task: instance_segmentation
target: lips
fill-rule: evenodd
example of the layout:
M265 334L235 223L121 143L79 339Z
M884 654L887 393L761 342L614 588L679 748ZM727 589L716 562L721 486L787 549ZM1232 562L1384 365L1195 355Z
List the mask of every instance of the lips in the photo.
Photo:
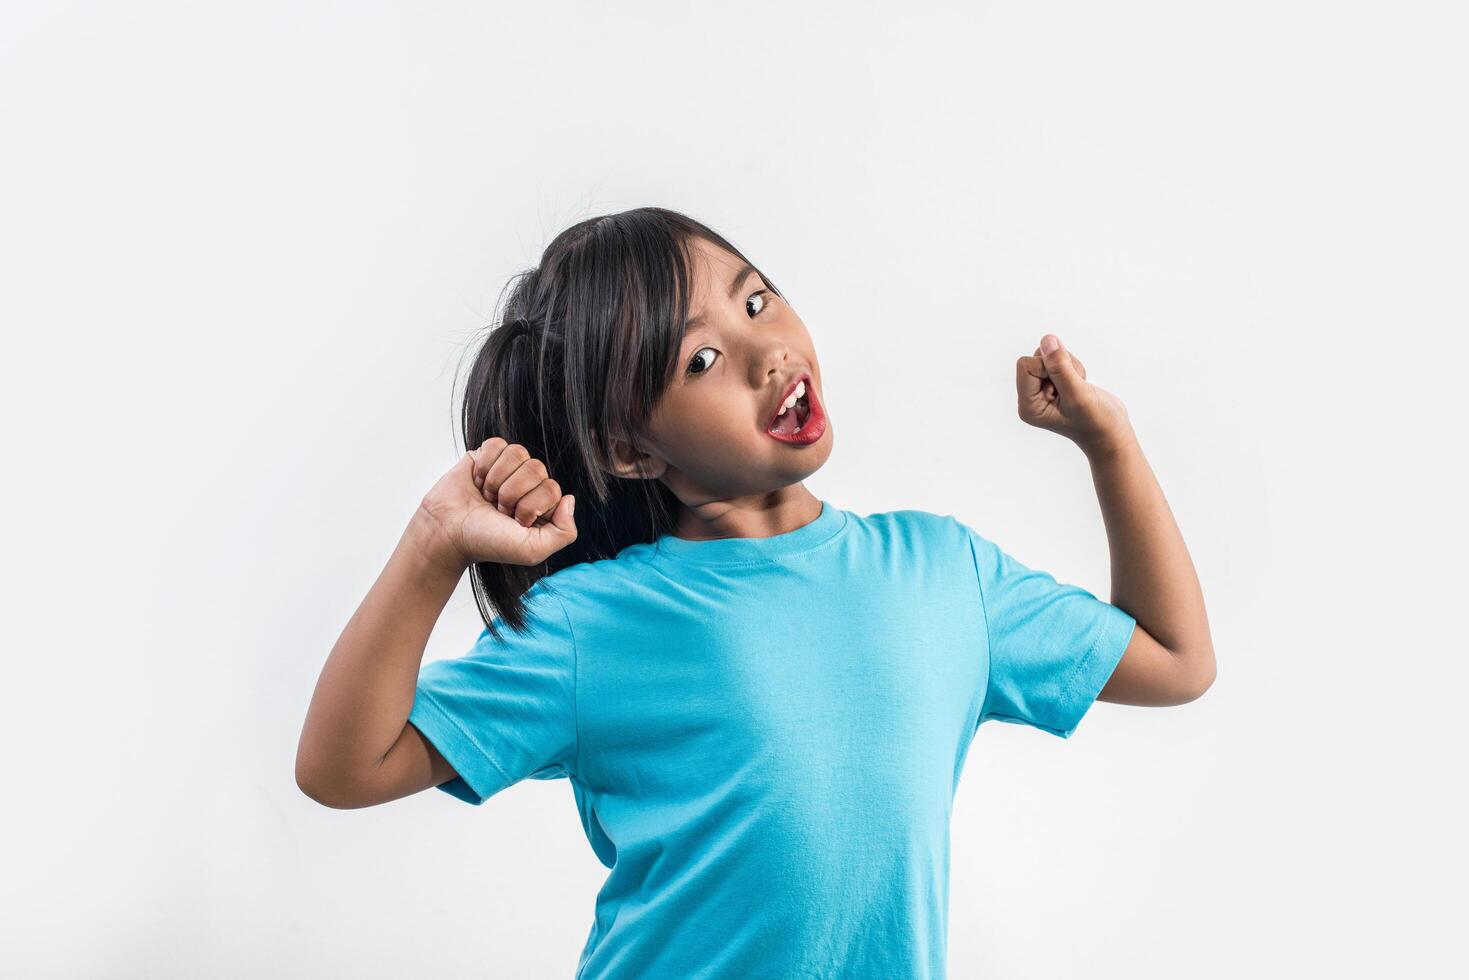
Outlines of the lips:
M806 401L811 401L811 375L795 375L776 401L776 407L770 409L770 417L765 424L765 428L770 428L783 417L779 409L786 404L786 399L802 382L806 382ZM795 411L795 407L791 407L789 411Z
M795 377L784 391L765 424L764 432L776 440L795 445L806 445L816 442L826 431L826 416L815 391L810 375L804 373ZM785 404L799 388L803 394L788 409Z

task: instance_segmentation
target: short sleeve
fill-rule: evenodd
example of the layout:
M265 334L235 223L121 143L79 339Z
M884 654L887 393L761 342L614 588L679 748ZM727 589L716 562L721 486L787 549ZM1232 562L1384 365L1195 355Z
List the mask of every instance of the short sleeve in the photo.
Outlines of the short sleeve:
M1135 618L1079 586L1061 583L1044 571L1029 568L971 529L969 536L983 606L988 642L988 681L978 723L991 719L1032 726L1063 738L1069 738L1114 671L1132 636Z
M524 778L551 779L570 776L577 747L575 691L576 654L571 624L561 600L538 583L525 596L525 611L531 631L523 634L498 624L498 639L484 628L472 648L460 657L430 662L421 667L409 720L455 769L459 776L437 787L475 806Z

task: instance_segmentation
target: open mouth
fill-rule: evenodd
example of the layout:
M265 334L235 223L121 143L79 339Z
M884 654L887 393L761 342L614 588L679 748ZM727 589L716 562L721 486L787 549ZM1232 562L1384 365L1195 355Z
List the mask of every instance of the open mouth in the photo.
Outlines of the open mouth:
M802 392L790 408L783 407L770 422L767 428L778 435L795 435L811 416L811 392L805 390L805 378L796 383L796 391Z
M803 374L797 378L788 390L766 427L766 433L776 439L791 443L808 444L817 440L826 429L825 417L811 382L810 376Z

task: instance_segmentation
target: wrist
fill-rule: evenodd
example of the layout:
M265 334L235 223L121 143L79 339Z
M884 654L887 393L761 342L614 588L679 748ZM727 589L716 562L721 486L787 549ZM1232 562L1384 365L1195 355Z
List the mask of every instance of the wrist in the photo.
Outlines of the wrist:
M403 535L403 543L413 558L428 570L458 578L469 565L458 548L454 546L446 529L420 504Z
M1078 444L1089 460L1094 463L1107 463L1141 451L1140 444L1133 430L1129 428L1124 431L1112 432Z

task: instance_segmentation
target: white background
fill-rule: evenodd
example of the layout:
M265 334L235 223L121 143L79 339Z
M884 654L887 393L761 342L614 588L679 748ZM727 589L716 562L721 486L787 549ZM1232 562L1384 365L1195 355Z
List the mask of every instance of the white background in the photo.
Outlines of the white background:
M650 203L686 211L730 237L781 285L817 339L833 424L835 452L811 489L857 513L910 507L957 515L1027 563L1107 596L1107 544L1084 458L1071 445L1016 418L1013 361L1054 330L1127 407L1200 571L1219 659L1219 680L1201 701L1163 710L1096 704L1071 741L999 722L980 729L954 805L950 969L953 978L1446 976L1462 970L1464 636L1463 501L1467 244L1464 21L1449 3L1031 3L984 4L7 4L0 25L0 317L4 326L6 792L0 945L5 974L29 977L572 977L604 872L581 833L568 782L525 781L477 809L436 791L358 812L322 808L294 786L296 740L320 666L424 493L458 455L451 387L503 284L572 221ZM430 641L429 660L464 652L481 626L465 583Z

